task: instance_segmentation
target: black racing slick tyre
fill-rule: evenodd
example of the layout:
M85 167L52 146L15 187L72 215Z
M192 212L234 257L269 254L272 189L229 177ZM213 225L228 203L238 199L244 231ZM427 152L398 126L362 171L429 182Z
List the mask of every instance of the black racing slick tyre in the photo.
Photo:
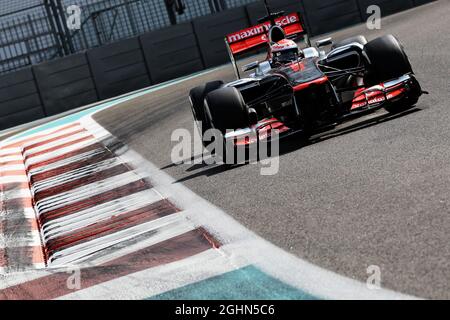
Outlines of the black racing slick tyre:
M337 43L332 45L332 49L334 49L350 44L355 42L360 44L364 46L364 44L365 46L368 42L365 36L361 35L356 36L352 37L351 37L338 42Z
M416 105L422 93L421 87L419 83L414 76L408 84L409 93L398 101L385 105L384 108L388 112L393 114L402 112L411 108Z
M400 77L406 74L413 72L411 65L402 45L400 43L393 35L385 35L371 41L364 46L364 50L369 60L369 65L364 79L366 86L371 86Z
M218 129L224 134L227 129L237 129L247 127L249 126L249 120L248 109L239 90L233 87L224 87L211 92L206 96L205 111L206 115L210 122L212 127Z
M228 130L232 130L244 128L250 126L249 111L239 90L233 87L224 87L208 94L205 100L205 113L210 122L212 127L220 131L223 136ZM247 160L247 154L241 154L242 158L238 156L239 148L235 146L233 141L227 141L222 137L222 152L216 150L215 155L227 165L233 165L243 163ZM245 152L245 147L239 150ZM220 147L217 143L215 147Z
M189 95L190 99L193 116L195 121L202 121L202 129L201 131L202 137L206 131L211 128L208 120L204 112L204 101L206 97L209 93L222 87L224 83L223 81L213 81L200 86L196 87L191 90Z

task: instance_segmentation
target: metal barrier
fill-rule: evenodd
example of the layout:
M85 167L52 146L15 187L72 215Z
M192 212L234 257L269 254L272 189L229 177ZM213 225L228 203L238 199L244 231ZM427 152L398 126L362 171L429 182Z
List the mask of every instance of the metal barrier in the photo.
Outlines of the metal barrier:
M257 0L184 0L186 5L183 15L172 15L168 7L172 0L25 0L9 6L9 12L0 13L0 74L7 73L24 67L107 44L133 37L176 24L187 22L199 17L204 16L227 9L245 5ZM67 9L74 4L81 9L80 28L71 30L66 23L72 14Z
M26 8L0 15L0 73L7 73L24 67L30 65L42 62L64 54L61 49L61 44L58 38L58 33L54 22L51 18L51 9L46 2Z

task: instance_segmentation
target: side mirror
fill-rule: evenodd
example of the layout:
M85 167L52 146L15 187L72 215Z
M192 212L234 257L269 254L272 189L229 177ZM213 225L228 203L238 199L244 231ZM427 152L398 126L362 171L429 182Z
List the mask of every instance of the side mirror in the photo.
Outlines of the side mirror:
M331 45L333 44L333 40L330 36L329 38L322 39L317 41L316 44L317 48L323 47L324 46Z
M259 64L259 61L254 61L254 62L244 65L242 69L244 72L252 70L257 68Z

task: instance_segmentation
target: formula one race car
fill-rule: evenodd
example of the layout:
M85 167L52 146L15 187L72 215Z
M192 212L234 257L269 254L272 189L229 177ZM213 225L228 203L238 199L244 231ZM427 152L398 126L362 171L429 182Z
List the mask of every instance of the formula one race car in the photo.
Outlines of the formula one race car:
M238 80L225 84L221 81L214 81L191 90L190 95L191 106L195 120L202 122L201 133L211 128L221 130L225 142L231 141L237 146L251 144L261 139L270 139L272 129L278 129L279 138L297 132L303 132L307 137L318 131L333 127L349 118L382 108L393 114L413 106L424 92L414 75L411 65L402 46L394 36L387 35L368 42L364 36L356 36L334 44L331 38L324 39L317 42L315 47L311 46L309 38L298 13L286 15L282 12L272 13L267 7L267 16L259 20L259 25L228 35L225 40ZM267 58L262 62L253 62L244 66L242 71L252 73L242 78L236 60L237 56L265 46L268 50ZM307 45L301 50L293 39L301 39ZM250 132L256 133L255 138L248 138ZM330 45L328 52L320 49Z

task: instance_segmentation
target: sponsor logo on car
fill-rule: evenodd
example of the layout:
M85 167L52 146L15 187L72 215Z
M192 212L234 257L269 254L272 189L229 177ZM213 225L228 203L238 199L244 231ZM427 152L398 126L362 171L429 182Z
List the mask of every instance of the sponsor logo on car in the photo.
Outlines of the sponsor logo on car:
M265 23L245 29L235 33L228 35L227 38L228 43L233 43L257 36L264 33L268 31L271 26L270 22L265 22ZM279 18L275 20L276 24L282 27L299 22L300 22L298 14L294 13L293 14L287 15Z

